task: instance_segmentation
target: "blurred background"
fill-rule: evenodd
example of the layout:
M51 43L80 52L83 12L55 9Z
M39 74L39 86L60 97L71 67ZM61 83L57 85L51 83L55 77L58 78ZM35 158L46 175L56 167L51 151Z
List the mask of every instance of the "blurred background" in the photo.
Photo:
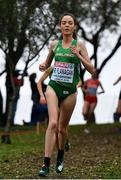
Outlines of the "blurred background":
M36 86L36 84L42 74L39 70L39 64L45 60L48 52L49 44L52 40L60 36L60 32L58 24L59 16L65 12L72 12L76 17L78 22L77 29L77 38L84 42L87 48L91 60L94 65L99 71L99 78L105 90L104 94L98 96L98 104L95 111L95 123L99 124L106 123L114 123L113 115L116 110L120 89L120 83L115 86L112 85L121 74L121 0L76 0L76 4L73 0L52 0L54 1L46 0L37 1L19 0L11 0L10 4L8 0L1 0L0 3L0 123L3 128L3 135L8 137L12 125L17 124L22 125L26 123L30 123L34 124L38 121L42 121L45 114L47 114L47 107L43 107L38 104L38 99L33 99L32 94L36 92L36 88L31 89ZM70 124L85 124L82 114L83 96L81 88L78 91L78 97L76 106L70 122ZM81 78L83 82L90 77L90 74L81 66ZM31 80L30 77L34 72L34 84ZM47 84L49 79L44 82ZM36 103L36 109L33 108ZM40 113L37 115L36 110Z

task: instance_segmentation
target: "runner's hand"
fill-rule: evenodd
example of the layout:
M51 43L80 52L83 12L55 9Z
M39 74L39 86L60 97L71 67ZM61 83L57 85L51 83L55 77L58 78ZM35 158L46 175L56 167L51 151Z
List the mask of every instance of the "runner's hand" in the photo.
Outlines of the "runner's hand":
M79 52L79 51L76 46L71 46L71 51L78 57L82 56L81 55Z
M43 63L39 65L39 70L41 71L45 71L47 68L47 66L45 62L43 62Z
M44 94L43 96L40 96L40 104L44 104L42 105L47 104Z

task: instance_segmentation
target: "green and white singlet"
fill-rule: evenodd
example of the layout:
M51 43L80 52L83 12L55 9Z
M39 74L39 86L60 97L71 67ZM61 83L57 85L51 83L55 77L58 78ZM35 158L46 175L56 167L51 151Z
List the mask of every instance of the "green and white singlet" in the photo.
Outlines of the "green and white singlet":
M76 92L76 87L80 79L80 61L75 54L73 54L70 48L71 47L64 49L62 46L62 41L61 39L58 43L56 48L54 52L55 56L54 54L55 61L53 70L49 84L54 90L59 99L62 100L67 97L67 96ZM77 40L73 39L71 45L72 46L77 46Z

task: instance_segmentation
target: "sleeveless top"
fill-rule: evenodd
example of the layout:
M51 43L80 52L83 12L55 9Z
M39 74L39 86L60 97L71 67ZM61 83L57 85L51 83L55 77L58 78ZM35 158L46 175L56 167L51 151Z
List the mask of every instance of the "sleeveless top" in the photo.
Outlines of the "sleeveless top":
M55 60L53 71L51 76L51 80L55 81L64 86L71 87L73 86L75 88L78 83L80 79L80 61L75 54L73 54L70 48L71 47L64 49L62 46L62 40L59 40L59 41L56 48L54 52L54 56ZM72 46L77 46L77 40L73 39L71 45Z
M90 79L86 81L86 85L85 86L87 89L88 95L91 95L96 96L97 90L100 83L101 82L97 79Z

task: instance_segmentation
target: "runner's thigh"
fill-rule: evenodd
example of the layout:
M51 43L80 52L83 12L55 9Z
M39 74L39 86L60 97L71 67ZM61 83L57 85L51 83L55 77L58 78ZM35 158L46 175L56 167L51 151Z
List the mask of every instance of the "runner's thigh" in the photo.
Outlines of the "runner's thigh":
M52 120L56 120L57 122L58 119L58 115L59 111L58 106L58 99L54 90L49 86L48 85L45 95L46 95L47 103L49 117L49 121Z
M61 101L60 108L59 122L59 126L62 125L63 126L67 126L68 124L74 109L76 102L76 95L77 97L76 93L71 95L69 95L62 103Z

